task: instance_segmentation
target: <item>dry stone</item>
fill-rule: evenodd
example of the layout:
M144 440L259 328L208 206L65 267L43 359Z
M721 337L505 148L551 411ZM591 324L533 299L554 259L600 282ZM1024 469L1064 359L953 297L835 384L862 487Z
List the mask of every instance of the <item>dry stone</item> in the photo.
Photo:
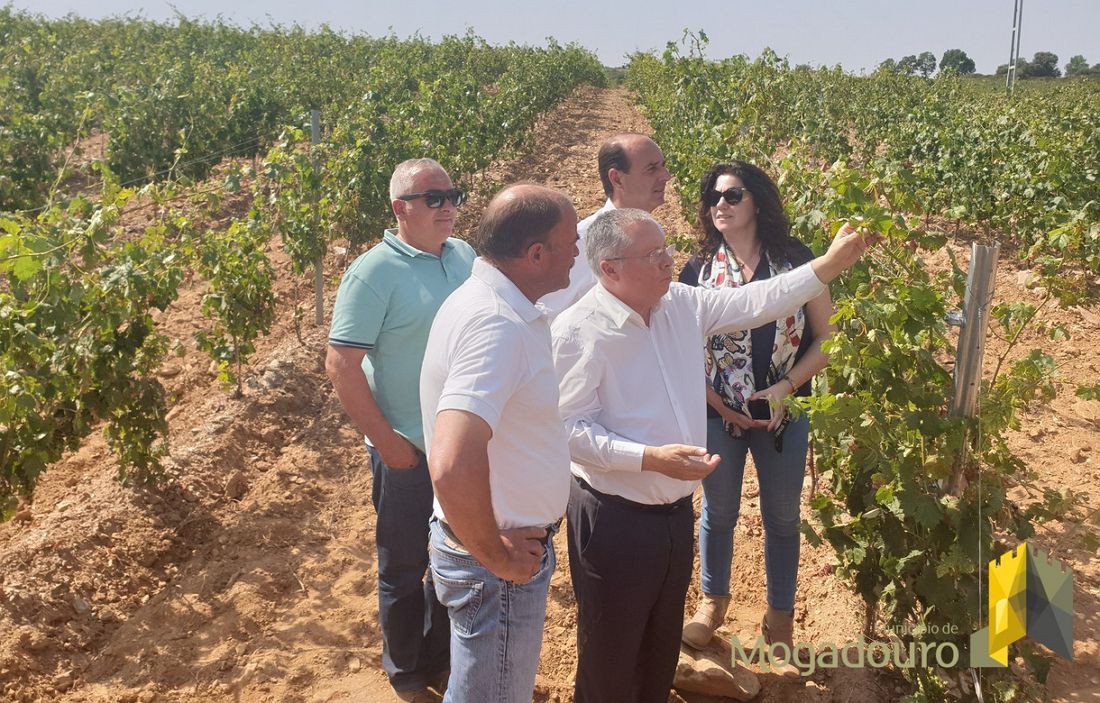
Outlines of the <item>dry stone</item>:
M741 701L748 701L757 696L760 691L760 683L753 672L743 667L732 667L730 663L722 660L711 652L694 652L682 647L676 673L674 685L678 690L714 696L722 696Z

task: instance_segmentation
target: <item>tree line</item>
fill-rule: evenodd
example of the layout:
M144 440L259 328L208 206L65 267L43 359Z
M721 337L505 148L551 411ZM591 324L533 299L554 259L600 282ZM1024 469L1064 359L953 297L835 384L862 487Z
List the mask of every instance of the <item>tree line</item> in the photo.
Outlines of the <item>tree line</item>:
M962 49L949 49L943 53L938 62L934 53L927 51L918 54L905 56L899 59L888 58L879 64L878 70L890 73L904 75L918 75L928 78L938 70L943 73L949 71L962 75L976 74L975 62ZM1041 51L1035 53L1030 61L1022 58L1018 60L1016 68L1018 78L1061 77L1063 72L1058 65L1058 56L1051 52ZM1100 77L1100 63L1090 65L1083 55L1074 55L1064 67L1064 77L1095 76ZM996 75L1005 75L1009 68L1008 63L997 67Z

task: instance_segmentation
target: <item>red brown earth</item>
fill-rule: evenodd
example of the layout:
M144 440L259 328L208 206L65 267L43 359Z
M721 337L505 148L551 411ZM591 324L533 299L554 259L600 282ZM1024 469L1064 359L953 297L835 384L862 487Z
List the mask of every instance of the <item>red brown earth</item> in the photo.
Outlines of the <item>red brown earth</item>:
M299 344L293 310L310 294L310 281L294 276L275 242L271 254L279 270L276 324L248 365L244 396L236 400L220 387L209 359L196 350L193 335L204 324L198 309L202 284L193 282L157 323L165 334L181 343L184 354L167 360L159 374L171 395L169 480L157 489L122 487L115 481L116 467L100 435L92 437L43 476L32 502L17 520L0 525L0 700L12 701L308 703L390 701L380 662L370 481L362 443L340 408L322 369L326 330L303 322ZM1042 484L1087 492L1090 511L1100 507L1100 402L1076 399L1075 384L1097 382L1100 353L1091 339L1100 335L1100 308L1044 309L1044 319L1065 326L1071 339L1057 342L1030 330L1014 356L1038 346L1055 356L1059 369L1058 397L1024 415L1021 430L1010 433L1011 447L1040 474ZM615 131L650 131L624 91L585 88L540 120L532 153L496 164L480 177L481 194L465 207L459 233L469 233L492 185L524 178L569 192L582 217L604 202L595 169L595 150ZM1055 662L1045 696L1056 701L1100 700L1100 566L1059 529L1032 540L1075 568L1075 660ZM833 574L831 552L803 544L796 639L841 642L855 638L861 630L862 604ZM559 541L560 568L553 579L535 701L570 701L575 659L575 614L564 547ZM762 532L754 478L749 473L733 571L741 585L723 632L754 640L764 603ZM898 701L906 691L900 678L857 669L842 670L791 684L763 674L760 701ZM1018 265L1004 257L997 275L997 300L1034 300L1036 293L1018 284ZM671 187L669 202L654 214L674 233L689 232ZM334 253L326 263L330 304L344 259ZM229 196L214 227L241 211L244 196ZM931 268L947 266L943 252L926 257ZM1005 343L993 339L986 358L995 358ZM689 615L698 599L697 582L689 593ZM968 248L951 244L964 261Z

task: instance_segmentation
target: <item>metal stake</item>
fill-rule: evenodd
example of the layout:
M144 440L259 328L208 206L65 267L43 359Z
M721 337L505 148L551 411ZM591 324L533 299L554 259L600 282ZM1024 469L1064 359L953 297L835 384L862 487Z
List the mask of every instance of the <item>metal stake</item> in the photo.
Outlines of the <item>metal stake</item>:
M954 390L950 410L951 416L973 417L977 411L977 401L982 375L982 365L988 328L988 311L994 291L994 274L999 256L1000 243L990 246L973 244L967 280L964 307L961 317L957 315L949 315L949 322L961 326L954 371ZM959 483L966 465L967 447L965 443L947 487L948 493L955 494L960 488Z
M315 324L319 326L323 325L324 318L323 295L324 291L323 280L323 254L319 254L314 264L315 268L314 277L315 301ZM320 141L320 113L318 109L311 109L311 145L317 145ZM318 167L318 159L316 153L312 153L311 156L315 173ZM315 203L314 228L319 227L318 218L316 210L319 204Z

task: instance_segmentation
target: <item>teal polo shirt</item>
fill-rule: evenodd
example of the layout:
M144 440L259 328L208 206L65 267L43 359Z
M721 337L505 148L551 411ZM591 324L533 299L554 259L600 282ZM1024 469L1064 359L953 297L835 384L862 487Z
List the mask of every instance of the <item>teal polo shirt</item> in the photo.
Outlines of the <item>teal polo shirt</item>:
M426 345L433 318L444 300L469 277L476 254L470 245L456 238L445 240L440 257L415 248L402 240L391 230L386 230L382 241L354 261L345 273L337 293L329 339L329 345L367 350L362 367L378 405L395 430L419 448L425 451L419 395L419 379Z

